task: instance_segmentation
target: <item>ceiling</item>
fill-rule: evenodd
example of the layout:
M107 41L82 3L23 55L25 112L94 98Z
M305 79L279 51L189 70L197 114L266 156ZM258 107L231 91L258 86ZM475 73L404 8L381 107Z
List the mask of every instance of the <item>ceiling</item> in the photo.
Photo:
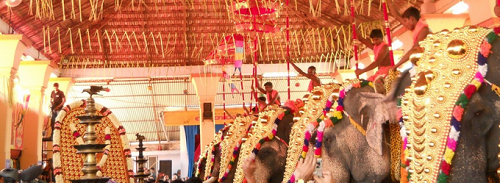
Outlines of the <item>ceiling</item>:
M17 33L23 34L33 42L33 47L43 53L45 57L58 65L60 70L81 69L91 72L93 68L170 67L204 65L203 60L217 47L227 43L221 42L224 37L236 33L235 22L228 8L235 0L91 0L87 1L75 0L48 0L32 1L25 0L17 7L9 9L4 3L0 3L0 18L11 25ZM276 28L280 29L281 33L260 35L257 40L259 51L257 55L259 63L271 64L282 63L286 57L286 43L290 44L290 58L296 62L321 62L321 55L335 55L336 59L348 60L352 54L348 12L349 0L293 0L288 7L283 5L276 21ZM189 107L196 108L198 104L193 86L186 77L172 78L133 78L121 80L75 80L76 84L68 93L68 101L79 100L88 97L80 93L82 89L91 85L100 85L109 87L112 91L96 98L97 102L111 109L127 130L127 136L131 142L135 141L135 133L140 133L146 136L147 141L178 141L180 137L179 127L164 126L159 113L167 107ZM357 22L363 25L363 32L382 26L383 14L380 8L380 0L356 0ZM291 98L300 98L304 93L309 80L302 78L292 78L292 85L299 82L301 87L292 87ZM286 96L287 83L286 78L264 78L263 82L272 81L279 92ZM423 0L394 0L402 11L410 6L419 7ZM226 90L226 105L240 106L242 101L241 94L230 95ZM246 45L252 45L256 35L244 32ZM252 51L245 51L244 63L250 63L255 59ZM222 105L222 83L219 82L216 106ZM289 18L290 38L287 42L285 30L287 17ZM324 84L332 81L331 76L322 76ZM400 25L390 18L392 28ZM250 87L250 81L245 81L245 89ZM184 88L188 90L188 95L183 93ZM148 90L149 84L154 89Z
M227 9L238 0L116 0L112 1L96 0L83 1L79 0L33 1L24 0L19 6L9 9L4 3L0 3L0 17L11 24L15 31L25 35L34 42L33 46L44 53L46 57L59 65L61 69L71 66L79 68L144 67L186 66L203 64L203 60L219 45L225 36L236 33L235 25L236 15ZM319 55L336 54L339 58L352 56L350 44L349 17L347 13L350 3L346 0L299 0L291 1L289 6L284 5L285 1L283 0L279 17L275 19L276 27L281 30L278 34L261 35L258 40L259 54L258 63L275 63L285 60L286 45L287 41L285 32L287 17L289 18L290 42L290 58L300 62L308 58L309 62L319 59ZM365 30L382 26L383 14L380 8L380 0L355 0L356 19L364 25ZM423 0L394 0L402 11L410 6L419 7ZM245 62L250 63L254 54L247 50ZM255 36L248 33L242 33L250 36L245 39L250 46ZM391 20L391 28L398 25ZM265 3L272 1L258 0Z

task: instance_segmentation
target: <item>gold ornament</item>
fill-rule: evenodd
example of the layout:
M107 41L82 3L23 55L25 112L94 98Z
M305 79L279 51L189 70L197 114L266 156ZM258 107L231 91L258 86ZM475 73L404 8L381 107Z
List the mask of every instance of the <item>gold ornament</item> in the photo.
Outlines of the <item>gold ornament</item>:
M273 126L274 122L278 116L282 113L284 113L284 109L276 105L272 105L265 108L268 109L259 113L259 117L255 124L254 124L249 132L248 137L245 142L241 145L240 150L235 177L233 182L237 183L241 183L244 179L244 175L242 167L245 161L250 155L252 151L259 141L263 138L269 133L271 133Z
M327 85L322 85L313 89L310 94L306 94L303 98L308 98L302 101L308 101L305 105L303 109L303 113L298 120L292 127L287 154L285 170L283 181L289 180L294 172L300 156L304 144L305 132L307 129L307 125L311 120L315 120L324 114L321 112L326 104L328 97L334 93L334 99L338 98L338 93L340 90L340 84L325 84Z
M392 124L388 127L390 127L390 141L391 147L390 145L391 155L391 177L393 181L399 181L400 179L400 167L401 163L400 159L401 155L401 145L400 126L397 124Z
M410 92L406 92L402 100L402 105L403 119L408 135L408 158L410 161L410 168L409 172L412 173L410 182L436 182L450 129L450 122L452 115L452 109L459 96L465 87L474 77L478 70L478 66L476 62L480 46L484 37L492 30L480 27L476 28L465 27L451 32L443 32L429 35L424 41L420 42L421 47L425 50L419 58L416 78L412 78L412 84L409 88Z
M211 161L212 156L216 156L216 155L212 153L212 151L213 147L221 143L222 142L221 138L225 135L223 130L221 130L215 135L214 139L205 150L206 162L204 170L205 173L203 179L211 174L212 168L214 166L214 162ZM232 123L231 121L228 125L232 126L234 121ZM201 163L202 157L200 157L199 163Z
M387 94L391 89L392 84L395 82L400 74L400 72L396 70L397 71L390 71L388 75L385 78L384 84L386 91Z
M246 131L250 124L251 124L253 116L245 116L247 117L240 116L242 117L237 117L234 121L234 125L231 126L228 131L228 134L220 144L221 148L220 170L219 174L219 178L222 178L224 176L225 172L228 167L231 160L233 156L234 149L242 138L246 135Z

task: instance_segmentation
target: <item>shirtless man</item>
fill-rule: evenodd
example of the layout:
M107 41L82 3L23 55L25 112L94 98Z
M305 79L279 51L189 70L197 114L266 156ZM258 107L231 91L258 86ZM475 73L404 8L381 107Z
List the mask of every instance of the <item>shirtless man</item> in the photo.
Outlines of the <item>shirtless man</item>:
M374 54L374 61L364 69L359 69L354 72L358 76L377 67L378 67L378 71L372 76L366 79L370 81L374 81L379 75L386 76L392 67L391 62L389 55L389 49L388 44L384 42L383 37L382 31L379 29L373 29L370 34L371 40L358 36L358 40L369 48L373 50ZM356 33L360 36L362 34Z
M309 67L306 74L305 72L304 72L297 66L291 60L290 63L298 73L310 79L310 81L307 92L311 92L314 87L322 85L320 80L316 75L316 67L312 66Z
M416 50L420 49L419 42L425 39L427 35L431 33L431 31L428 26L425 22L421 17L419 10L413 7L408 8L402 15L398 12L398 10L393 3L388 3L390 10L391 14L395 19L401 23L409 30L413 31L413 45L411 49L405 54L395 66L390 69L395 70L409 60L410 55Z

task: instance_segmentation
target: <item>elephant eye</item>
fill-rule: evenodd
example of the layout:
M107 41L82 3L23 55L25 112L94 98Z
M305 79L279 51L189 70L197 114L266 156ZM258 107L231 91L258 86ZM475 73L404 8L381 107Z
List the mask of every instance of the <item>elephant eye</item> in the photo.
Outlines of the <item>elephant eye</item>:
M332 137L324 137L323 141L328 143L332 142L335 138L335 136L330 136Z
M476 116L480 116L484 111L484 109L482 109L477 111L473 114Z

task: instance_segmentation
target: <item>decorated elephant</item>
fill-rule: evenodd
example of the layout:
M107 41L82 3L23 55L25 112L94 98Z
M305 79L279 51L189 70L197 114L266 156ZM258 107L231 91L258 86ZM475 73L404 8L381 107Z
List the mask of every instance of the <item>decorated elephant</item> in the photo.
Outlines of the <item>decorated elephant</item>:
M326 128L322 138L322 147L323 167L328 167L336 177L336 182L374 182L389 181L388 176L391 171L390 162L398 162L390 157L392 151L387 143L392 139L385 124L394 124L395 104L404 88L405 93L401 101L402 115L400 119L403 143L401 182L484 182L489 181L498 182L497 170L499 166L498 159L500 104L499 90L495 83L500 83L500 79L492 74L499 71L500 44L496 34L487 29L467 27L450 32L446 31L429 36L421 44L425 52L413 55L413 60L417 66L413 71L414 75L411 79L411 86L407 88L409 72L405 74L386 99L377 94L362 92L363 88L351 90L338 100L340 105L345 104L339 111L344 111L340 120L335 113L326 116L335 123L334 127Z
M221 155L220 150L220 144L223 140L225 136L227 136L228 132L233 126L234 121L230 123L222 129L215 135L214 139L211 143L206 146L205 151L200 157L199 161L197 163L197 167L196 176L203 180L207 180L207 182L214 182L217 180L220 167L220 159Z
M498 176L496 172L499 166L498 157L500 109L500 91L497 86L500 82L497 71L500 71L500 40L493 30L480 27L465 27L451 31L444 31L428 36L420 45L424 48L424 52L414 57L417 65L415 75L412 79L412 84L408 89L401 101L402 115L401 121L404 125L404 129L406 133L402 133L405 142L403 158L402 181L425 182L485 182L489 181L498 182Z
M212 143L208 146L206 151L199 161L198 170L198 177L203 177L206 182L233 182L239 161L239 155L241 151L240 147L248 140L273 130L273 122L277 123L274 129L277 137L266 143L262 146L263 155L268 150L281 145L272 142L280 137L288 138L293 120L293 114L290 113L288 109L279 108L276 106L272 106L261 114L259 118L253 117L237 117L231 126L221 130ZM254 146L252 145L248 145L247 149L252 150ZM276 114L273 119L269 114ZM280 116L279 120L273 120L278 118L278 114ZM253 124L250 129L250 124Z
M351 84L349 83L344 84L344 88L339 93L338 104L324 119L320 124L325 123L324 130L318 129L315 136L311 139L310 144L322 146L322 150L314 153L323 159L323 168L331 172L336 182L391 182L391 149L390 145L395 145L398 150L400 141L396 140L391 143L391 135L395 135L399 140L399 125L391 128L397 128L396 134L391 134L390 124L397 124L396 108L396 104L392 102L384 102L386 96L374 92L373 85L370 81L357 81ZM398 154L393 158L397 158L394 167L399 169L399 156Z
M257 182L281 182L283 176L288 140L292 128L294 117L294 112L299 112L295 102L291 101L287 101L283 107L275 108L261 112L257 121L250 131L248 139L242 144L238 159L235 175L231 182L244 182L249 177L257 179ZM255 164L258 165L254 173L245 175L242 167L247 159L255 160ZM274 166L274 164L283 164L283 166L279 167Z
M282 182L283 176L285 170L285 166L287 154L288 145L289 141L289 137L293 123L293 114L286 114L279 123L278 126L277 132L275 137L267 141L261 143L261 148L255 156L255 160L256 168L254 173L255 181L257 182L261 182L278 183Z
M293 160L295 156L290 152L300 152L300 150L289 148L288 144L292 147L297 147L296 143L302 143L305 125L308 121L307 119L319 116L321 115L321 108L316 108L321 105L316 105L318 102L324 104L329 95L335 90L338 90L339 86L338 84L327 84L315 88L310 94L306 94L303 98L294 102L290 101L287 101L288 110L295 115L287 114L287 111L281 114L285 114L281 120L276 120L277 124L276 134L269 132L266 134L260 134L259 138L261 138L256 146L251 149L252 155L255 159L255 171L250 175L243 175L246 177L251 177L256 182L282 182L285 175L285 170L290 169L284 165ZM243 180L236 177L235 182ZM242 163L245 159L241 159L238 163Z

